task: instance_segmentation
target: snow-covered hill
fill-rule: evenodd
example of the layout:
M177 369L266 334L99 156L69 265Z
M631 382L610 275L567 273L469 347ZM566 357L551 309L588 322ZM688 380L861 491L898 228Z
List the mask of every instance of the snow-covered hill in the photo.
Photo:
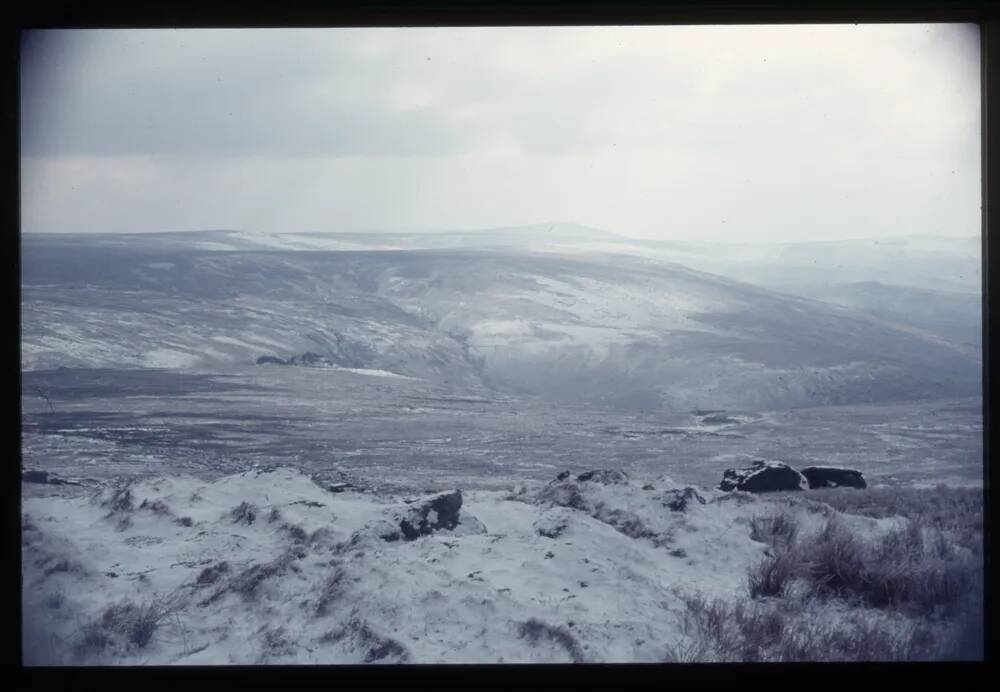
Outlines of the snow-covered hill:
M979 395L980 361L976 350L911 327L883 321L860 311L778 293L661 261L623 255L538 253L515 249L337 251L233 249L202 233L96 238L62 236L28 237L23 244L22 364L27 370L62 366L179 368L210 371L272 355L282 358L314 351L343 368L374 370L453 384L485 384L509 391L641 409L706 407L757 408Z
M755 497L680 486L668 478L629 480L614 477L534 483L507 491L475 491L462 494L457 514L428 516L429 523L452 523L411 540L400 534L400 521L426 505L426 499L328 491L294 469L248 471L208 483L188 477L154 478L71 498L41 494L25 497L23 507L25 661L32 664L200 664L416 662L429 663L660 661L690 643L681 625L685 595L700 594L732 600L746 597L746 570L765 555L766 545L751 539L750 518L765 511ZM898 520L842 517L858 535L875 535L899 526Z

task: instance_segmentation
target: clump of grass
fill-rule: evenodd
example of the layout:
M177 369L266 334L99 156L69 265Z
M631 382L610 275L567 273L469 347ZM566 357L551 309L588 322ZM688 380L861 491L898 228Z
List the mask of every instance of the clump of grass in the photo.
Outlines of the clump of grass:
M74 645L74 652L78 657L82 657L103 651L113 642L100 623L89 623L83 627L80 637Z
M364 652L364 663L370 663L392 660L401 663L407 662L410 657L406 648L397 640L377 634L364 620L353 617L341 628L327 632L318 640L322 643L334 643L349 639L353 639Z
M299 544L308 542L309 536L301 526L294 524L285 523L281 527L288 535L294 543Z
M100 506L110 511L104 516L106 520L116 519L116 529L123 532L131 526L131 513L135 510L134 497L128 484L121 484L116 486L108 493L97 494L92 501L100 501Z
M329 613L329 607L343 595L345 584L345 574L338 566L334 565L334 569L324 584L316 603L315 614L319 618Z
M371 663L391 658L403 662L409 659L409 655L404 646L394 639L380 637L370 643L364 659L364 663Z
M101 503L103 507L108 508L112 513L121 512L131 512L134 508L134 498L130 489L126 484L113 489L109 497Z
M84 626L81 635L74 648L77 655L81 657L102 651L112 645L122 645L127 649L144 649L151 642L160 622L173 611L164 603L154 602L143 605L138 605L129 601L122 601L106 608L100 617Z
M664 658L668 661L776 662L805 661L902 661L931 660L937 657L936 640L933 627L928 623L908 623L900 618L877 611L858 609L838 618L816 609L814 601L792 607L778 599L732 603L721 600L708 600L698 595L685 597L687 608L682 620L682 631L689 641L666 649Z
M798 531L798 522L786 508L777 512L757 515L752 518L750 523L751 529L751 538L756 541L773 544L787 545L795 541Z
M967 598L982 592L982 558L972 553L960 553L937 531L913 523L908 528L891 534L875 546L870 557L871 563L865 573L864 596L866 601L877 607L907 608L919 613L930 613L940 609L950 614L958 612Z
M518 625L518 636L534 644L544 639L551 641L565 649L574 663L582 662L584 657L577 640L569 631L561 627L550 625L536 618L532 618Z
M782 548L776 548L781 556L794 566L800 566L799 572L809 579L817 592L823 595L845 596L854 594L862 596L868 591L869 572L868 551L863 543L836 518L826 522L819 535L801 543L792 543Z
M933 488L870 488L862 492L847 488L821 489L810 491L810 497L825 503L841 512L878 518L901 516L940 531L948 537L949 541L966 548L977 554L982 554L983 542L983 488L962 488L939 485Z
M244 523L250 526L255 520L260 511L257 507L244 501L229 513L233 523Z
M236 576L228 585L228 590L241 595L245 598L249 598L253 596L257 589L265 580L282 572L287 563L281 559L269 563L253 565Z
M972 553L958 550L937 530L913 521L872 541L867 541L854 534L837 515L827 518L818 534L804 538L799 537L790 514L786 512L752 523L752 533L770 543L774 554L752 568L748 576L749 591L752 597L782 596L788 583L796 579L804 580L816 596L823 598L855 599L870 607L906 610L917 616L929 616L940 611L955 612L969 594L982 587L982 560Z
M265 630L263 639L264 649L264 655L268 657L285 656L294 654L295 650L295 645L288 637L284 627L279 626L275 628Z
M618 509L607 509L602 503L598 503L595 507L594 517L611 526L628 537L637 539L646 538L653 539L657 537L656 533L647 527L640 517L630 512Z
M798 520L786 507L776 512L756 515L750 521L750 536L753 540L766 543L772 547L771 557L762 561L751 568L748 574L748 589L753 598L783 596L791 582L797 578L799 570L793 552L789 550L795 543L799 533Z
M208 585L216 583L220 577L230 571L230 564L226 561L222 561L202 570L196 580L196 584L200 586Z
M156 500L151 502L147 499L144 499L138 509L147 509L156 514L169 514L170 512L169 508L162 500Z
M780 597L785 595L789 586L798 576L798 570L796 564L789 554L782 552L775 557L764 560L750 568L747 578L749 591L752 598L771 597Z
M769 543L771 555L748 570L748 589L753 601L748 605L709 604L695 600L688 603L689 616L714 648L740 660L825 660L822 647L829 647L835 660L919 660L938 657L967 657L982 653L982 615L983 565L981 556L952 542L944 531L915 519L877 538L865 539L854 533L836 511L823 512L819 531L805 536L794 514L785 509L774 514L758 517L751 522L751 537ZM832 618L838 623L807 627L799 622L807 609L837 603L849 616ZM784 631L777 631L783 650L743 646L773 634L775 613L788 615ZM684 656L684 650L669 656Z
M45 577L51 576L52 574L59 573L69 573L82 572L83 568L79 563L73 562L66 559L61 559L54 564L44 569L43 573Z
M202 607L215 602L229 592L238 594L245 600L249 600L255 597L258 589L262 583L274 576L284 573L296 558L301 557L301 553L290 551L267 563L254 564L237 574L219 588L210 596L199 603Z

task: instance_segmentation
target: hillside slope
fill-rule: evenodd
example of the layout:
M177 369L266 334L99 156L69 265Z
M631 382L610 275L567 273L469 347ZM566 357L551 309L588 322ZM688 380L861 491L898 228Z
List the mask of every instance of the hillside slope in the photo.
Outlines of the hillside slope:
M777 293L669 263L622 255L534 253L516 249L399 250L361 251L255 250L206 246L206 235L188 234L96 238L70 237L25 238L22 260L22 366L28 370L58 367L158 367L210 371L272 355L282 358L314 351L341 367L372 370L454 384L486 384L502 390L640 409L708 407L757 408L979 395L980 361L975 350L847 308Z

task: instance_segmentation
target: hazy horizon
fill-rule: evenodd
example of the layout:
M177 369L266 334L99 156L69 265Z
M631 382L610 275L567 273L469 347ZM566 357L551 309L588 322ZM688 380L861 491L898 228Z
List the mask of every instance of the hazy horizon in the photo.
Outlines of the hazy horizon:
M613 230L589 226L571 221L549 221L515 226L496 226L469 228L429 228L411 227L340 229L336 230L266 231L242 228L194 228L162 229L143 231L108 231L22 230L22 235L75 235L80 236L95 235L142 235L221 232L226 233L244 233L250 235L357 235L392 235L401 234L424 235L471 234L510 230L519 230L549 225L575 226L603 232L625 241L646 242L665 242L719 244L744 244L755 245L804 243L817 244L939 238L954 241L981 240L981 233L958 236L945 236L928 233L911 233L895 236L856 236L833 238L813 238L798 240L779 240L768 238L712 238L701 240L690 238L644 238L624 235Z

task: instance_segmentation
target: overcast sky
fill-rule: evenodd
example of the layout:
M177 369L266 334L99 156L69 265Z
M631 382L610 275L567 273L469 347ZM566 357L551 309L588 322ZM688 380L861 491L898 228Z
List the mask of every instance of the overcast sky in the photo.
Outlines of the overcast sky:
M22 230L27 231L135 232L206 229L308 231L468 229L568 220L635 237L734 240L811 240L922 234L969 236L980 233L980 116L978 28L970 25L854 25L840 26L46 31L27 34L22 47Z

